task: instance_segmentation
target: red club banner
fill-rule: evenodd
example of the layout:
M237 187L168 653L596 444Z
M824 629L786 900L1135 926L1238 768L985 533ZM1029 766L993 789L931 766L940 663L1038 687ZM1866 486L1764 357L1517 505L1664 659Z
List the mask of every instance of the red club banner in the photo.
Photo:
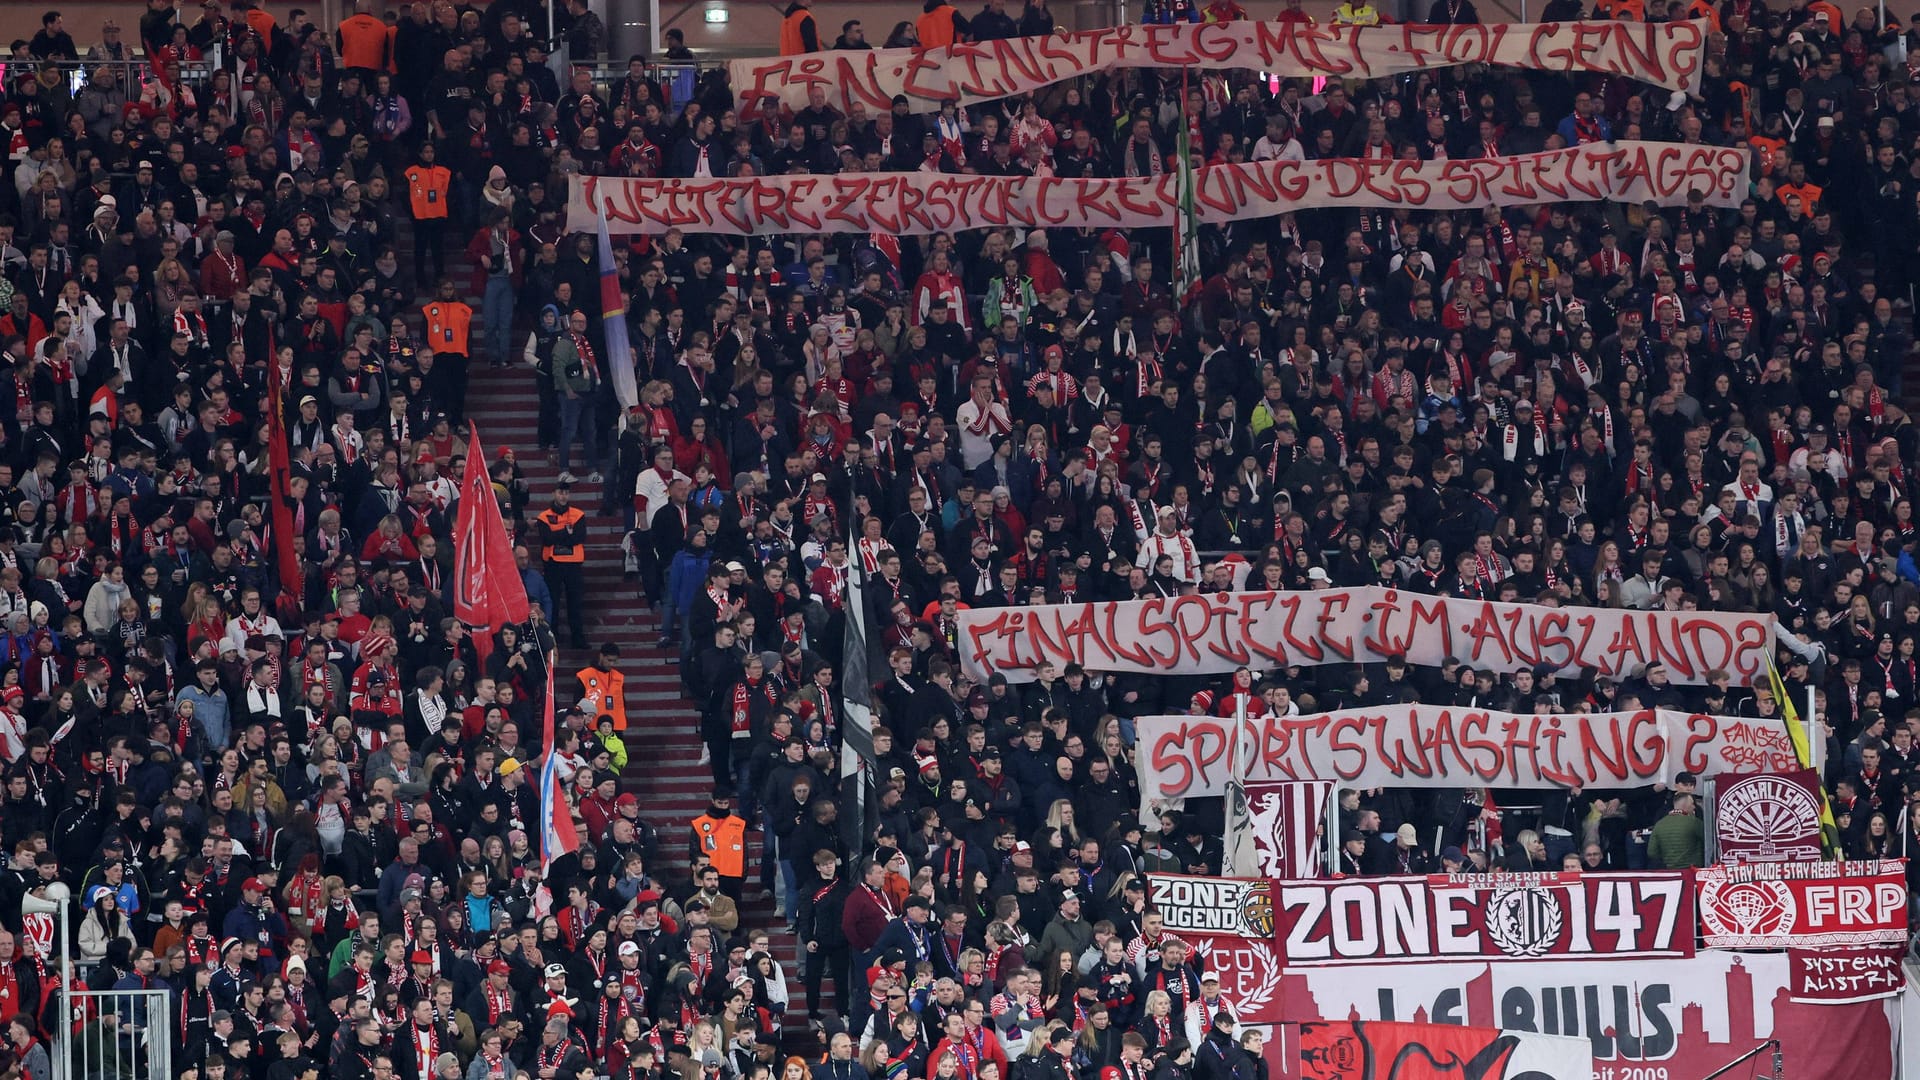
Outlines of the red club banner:
M1221 995L1232 1004L1240 1021L1251 1024L1274 1024L1281 1020L1284 1012L1281 991L1284 962L1271 937L1265 939L1220 935L1180 934L1181 939L1188 942L1202 959L1205 969L1220 976Z
M1141 673L1218 674L1236 669L1380 662L1397 653L1416 665L1438 666L1451 657L1472 668L1507 673L1546 666L1562 672L1624 677L1655 659L1664 663L1673 684L1705 685L1712 670L1725 670L1742 686L1764 677L1775 625L1773 615L1547 607L1425 596L1376 586L1312 592L1241 591L1133 601L971 609L959 613L959 649L965 670L978 682L997 672L1014 682L1031 681L1037 664L1078 662L1090 670Z
M1673 782L1682 771L1706 777L1792 767L1795 759L1786 731L1779 722L1648 709L1624 713L1515 714L1448 706L1397 704L1372 708L1280 717L1153 716L1136 720L1143 822L1153 821L1153 808L1175 799L1225 795L1233 777L1253 789L1266 782L1322 780L1349 787L1496 787L1534 789L1613 788Z
M1726 863L1819 861L1822 855L1822 826L1820 816L1820 776L1811 770L1795 770L1781 773L1721 778L1715 785L1713 795L1713 819L1719 860Z
M1296 1031L1302 1080L1529 1080L1593 1080L1592 1044L1583 1039L1439 1024L1351 1020L1301 1024Z
M1906 949L1901 945L1853 949L1808 950L1792 949L1787 951L1790 977L1789 992L1791 1001L1827 1005L1869 1001L1899 996L1906 984L1902 963Z
M904 97L913 113L935 112L949 99L964 104L1024 94L1074 78L1120 68L1185 67L1256 70L1282 77L1370 78L1468 64L1487 64L1549 72L1617 75L1677 90L1691 89L1703 62L1708 23L1693 20L1669 23L1621 22L1462 25L1322 26L1301 23L1241 21L1193 25L1129 26L942 47L831 51L800 56L743 59L729 62L729 78L747 119L754 119L770 96L792 111L808 107L811 90L823 90L829 104L846 113L858 106L875 115L889 111L896 96Z
M1332 795L1333 783L1321 781L1294 782L1264 781L1237 786L1238 798L1230 797L1226 849L1229 872L1271 878L1296 879L1320 877L1324 869L1319 840L1327 802Z
M1692 956L1694 949L1693 887L1685 872L1653 872L1633 874L1514 874L1371 878L1279 883L1276 909L1281 951L1289 967L1460 960L1467 958L1518 960Z
M1704 950L1691 959L1514 963L1477 961L1454 964L1385 964L1288 970L1282 988L1289 1023L1345 1019L1415 1021L1579 1037L1590 1041L1598 1077L1616 1080L1693 1080L1710 1074L1767 1039L1779 1038L1787 1074L1795 1080L1885 1080L1896 1075L1896 1007L1885 1001L1830 1005L1799 1004L1790 998L1789 959L1785 953L1746 954ZM1279 1080L1300 1079L1297 1053L1273 1056ZM1765 1075L1769 1064L1763 1056L1753 1071Z
M1905 859L1835 863L1777 863L1711 866L1697 871L1698 904L1705 945L1716 948L1820 948L1840 946L1906 945L1908 918Z
M661 234L673 229L696 233L747 235L796 232L919 235L1005 227L1171 228L1179 218L1180 180L1173 172L1150 178L1008 177L912 172L727 178L645 178L574 176L567 210L571 228L596 227L603 211L610 234ZM1696 145L1623 141L1500 158L1422 161L1341 158L1207 166L1195 170L1195 211L1200 224L1218 224L1316 207L1448 209L1591 201L1680 205L1697 190L1710 206L1735 207L1747 191L1748 151Z

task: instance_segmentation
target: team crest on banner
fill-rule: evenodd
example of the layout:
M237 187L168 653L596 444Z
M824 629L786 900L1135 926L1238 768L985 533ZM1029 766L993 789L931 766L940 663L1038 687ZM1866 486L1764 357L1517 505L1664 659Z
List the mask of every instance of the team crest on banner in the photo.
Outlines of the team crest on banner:
M1194 936L1189 939L1195 951L1204 961L1205 971L1219 976L1222 994L1234 1007L1236 1016L1243 1022L1263 1024L1278 1023L1284 1013L1282 995L1284 964L1272 940L1222 936Z
M31 913L23 915L22 935L33 944L37 954L45 959L53 956L52 948L56 930L56 920L52 914L42 913Z
M1321 825L1333 786L1329 781L1260 781L1230 786L1228 842L1230 872L1285 879L1319 877L1323 866L1319 849Z
M1819 793L1820 777L1810 769L1797 771L1722 778L1716 784L1713 797L1714 829L1720 860L1727 863L1820 861L1822 855Z
M1904 859L1833 863L1773 863L1710 866L1697 871L1698 909L1707 946L1718 948L1822 948L1906 944L1908 920Z

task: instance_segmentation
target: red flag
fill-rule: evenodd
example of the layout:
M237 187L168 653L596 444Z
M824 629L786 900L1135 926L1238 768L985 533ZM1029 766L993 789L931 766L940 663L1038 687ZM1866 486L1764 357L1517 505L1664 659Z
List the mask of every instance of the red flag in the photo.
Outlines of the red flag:
M456 574L454 584L454 615L465 624L491 633L506 625L528 620L528 601L524 584L516 568L476 427L470 425L469 443L456 522Z
M285 388L278 363L268 362L269 400L267 410L271 525L275 540L281 589L280 606L289 613L304 605L304 574L293 543L294 534L293 518L288 501L290 462L284 422L284 406Z

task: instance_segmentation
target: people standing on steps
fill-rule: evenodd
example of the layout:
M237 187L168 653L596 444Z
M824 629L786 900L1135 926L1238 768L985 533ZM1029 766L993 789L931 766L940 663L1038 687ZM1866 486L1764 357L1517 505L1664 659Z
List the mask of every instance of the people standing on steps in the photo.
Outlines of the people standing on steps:
M559 412L558 461L562 482L571 483L575 480L569 469L573 446L576 440L583 444L585 463L591 471L586 481L594 486L602 483L599 426L595 417L596 400L603 385L599 361L588 333L588 319L585 312L576 309L569 316L568 332L556 341L553 348L552 379Z
M510 368L515 299L521 286L524 271L520 232L511 226L511 210L494 206L486 212L487 223L470 241L466 252L475 265L475 290L482 294L482 315L491 367ZM495 165L490 185L504 178L504 171Z
M535 522L544 568L544 575L557 606L565 606L571 648L587 648L584 626L585 587L583 569L586 556L586 526L584 513L571 505L571 482L564 480L556 484L550 506L538 515Z

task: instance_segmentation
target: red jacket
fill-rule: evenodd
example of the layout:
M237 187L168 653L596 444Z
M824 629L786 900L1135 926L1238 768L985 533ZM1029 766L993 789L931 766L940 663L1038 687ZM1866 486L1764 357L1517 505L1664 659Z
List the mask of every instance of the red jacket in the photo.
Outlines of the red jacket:
M855 887L849 893L842 912L842 929L851 951L856 954L869 952L894 916L872 890L863 884Z
M473 265L472 292L477 295L483 295L487 278L491 271L481 263L482 257L491 255L490 229L483 228L477 231L470 241L466 252ZM524 252L519 231L509 228L507 232L507 244L512 253L510 271L511 280L516 292L523 282Z

